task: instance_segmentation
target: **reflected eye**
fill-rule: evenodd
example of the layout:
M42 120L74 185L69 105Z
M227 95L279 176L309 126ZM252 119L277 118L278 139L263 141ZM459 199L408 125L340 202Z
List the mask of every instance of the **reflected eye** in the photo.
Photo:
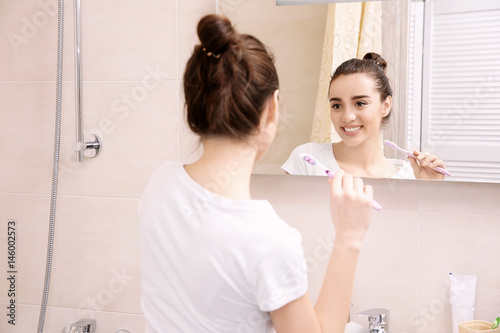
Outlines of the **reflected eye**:
M331 108L334 109L340 109L341 107L341 105L339 104L332 104Z

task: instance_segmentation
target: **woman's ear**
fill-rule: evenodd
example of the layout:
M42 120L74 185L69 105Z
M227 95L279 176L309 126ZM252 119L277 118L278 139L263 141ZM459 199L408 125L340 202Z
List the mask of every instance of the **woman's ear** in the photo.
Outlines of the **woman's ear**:
M271 119L268 120L275 122L276 124L279 120L279 90L275 90L272 96L271 103L271 105L269 115L269 116Z
M382 117L386 117L391 111L392 109L392 97L390 96L388 96L382 104Z
M265 108L261 115L260 122L260 129L265 131L269 128L276 128L279 120L279 97L278 99L279 91L275 90L272 95L268 100L266 104Z
M266 126L272 124L276 126L279 120L279 90L275 90L271 97L268 101L265 110L262 115L261 118L261 124Z

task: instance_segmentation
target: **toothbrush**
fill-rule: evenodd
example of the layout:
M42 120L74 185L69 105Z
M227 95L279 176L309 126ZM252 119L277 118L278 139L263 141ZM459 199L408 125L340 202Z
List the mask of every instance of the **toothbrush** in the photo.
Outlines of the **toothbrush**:
M333 178L333 177L335 173L334 171L328 169L311 156L307 154L300 154L304 161L308 162L309 164L317 166L324 170L326 174L327 174L329 178ZM382 208L380 204L374 200L372 202L372 206L374 210L380 211Z
M399 150L408 156L408 157L416 159L416 156L414 155L410 152L401 148L394 143L388 140L386 140L384 141L386 145L392 148ZM435 167L431 168L438 172L448 176L451 176L451 173L444 169L440 167Z
M324 170L329 177L329 178L333 178L335 172L332 171L328 169L324 166L318 161L311 156L303 153L304 154L300 154L300 155L303 159L305 161L312 165L315 165L319 167Z

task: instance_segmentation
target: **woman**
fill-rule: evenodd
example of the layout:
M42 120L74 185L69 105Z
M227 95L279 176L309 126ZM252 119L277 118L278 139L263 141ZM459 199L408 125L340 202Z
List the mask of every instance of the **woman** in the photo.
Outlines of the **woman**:
M382 125L391 117L392 101L392 90L385 72L387 65L386 61L379 55L375 53L368 53L361 59L354 58L346 61L337 68L330 81L329 96L332 124L343 141L331 144L307 143L296 148L282 167L285 172L296 175L319 174L324 174L324 171L318 169L302 160L301 154L305 153L311 155L326 167L334 171L342 169L348 173L361 177L421 179L444 179L444 175L431 168L438 166L444 168L444 163L435 156L428 153L413 151L417 159L409 158L409 162L403 163L401 168L397 167L394 160L389 160L384 156L380 132Z
M147 332L311 332L343 332L348 315L355 271L361 244L371 216L372 189L360 179L341 172L329 179L331 194L331 216L336 230L335 243L322 289L316 305L312 305L308 292L306 268L300 234L280 219L267 201L250 199L250 178L253 165L269 147L276 133L279 112L278 97L279 82L273 60L262 43L250 35L238 34L227 19L217 15L208 15L200 20L197 31L201 44L195 47L184 74L184 89L188 123L192 131L199 135L203 146L203 155L195 162L186 166L176 162L166 162L153 175L144 192L139 205L139 218L141 226L142 306L147 323Z

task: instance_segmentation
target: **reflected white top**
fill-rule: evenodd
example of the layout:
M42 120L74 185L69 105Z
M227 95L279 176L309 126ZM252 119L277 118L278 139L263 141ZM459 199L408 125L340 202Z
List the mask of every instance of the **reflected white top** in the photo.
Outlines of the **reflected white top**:
M332 143L326 143L322 144L318 143L306 143L295 148L286 162L282 165L281 169L286 172L292 175L322 175L326 176L326 173L319 167L312 165L305 161L303 159L300 155L303 154L308 154L315 158L318 162L330 170L335 172L341 169L340 168L332 152ZM397 159L389 159L395 166L399 168L399 171L390 178L397 179L415 179L415 177L410 162Z

